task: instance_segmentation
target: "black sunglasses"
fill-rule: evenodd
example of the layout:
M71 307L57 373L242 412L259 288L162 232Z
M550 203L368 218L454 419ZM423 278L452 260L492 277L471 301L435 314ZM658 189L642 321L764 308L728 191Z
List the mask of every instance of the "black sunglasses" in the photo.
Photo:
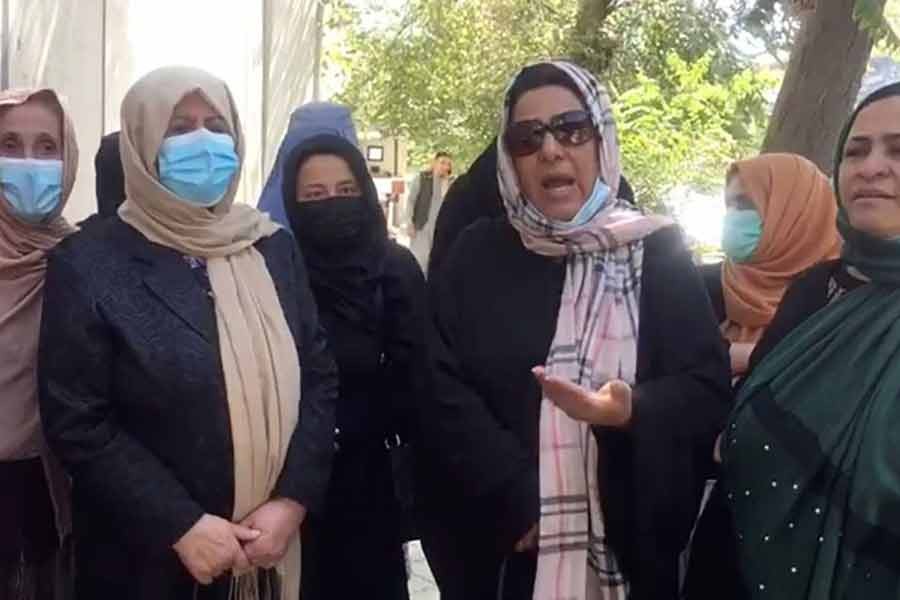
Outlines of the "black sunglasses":
M508 127L504 136L507 149L514 156L520 157L529 155L538 151L543 144L546 133L551 134L556 141L565 146L570 147L580 146L593 139L596 133L590 114L583 110L575 110L553 116L547 124L539 120L527 120L511 123Z

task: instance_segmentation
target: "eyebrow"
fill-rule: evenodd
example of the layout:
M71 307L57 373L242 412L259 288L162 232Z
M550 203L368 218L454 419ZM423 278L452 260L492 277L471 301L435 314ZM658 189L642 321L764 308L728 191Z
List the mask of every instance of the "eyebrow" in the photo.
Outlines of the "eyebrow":
M881 139L889 141L895 141L900 140L900 132L893 132L879 135L858 135L851 137L848 141L848 143L855 142L867 142L873 139Z
M348 179L340 181L336 184L339 186L346 185L357 185L357 182L353 179Z

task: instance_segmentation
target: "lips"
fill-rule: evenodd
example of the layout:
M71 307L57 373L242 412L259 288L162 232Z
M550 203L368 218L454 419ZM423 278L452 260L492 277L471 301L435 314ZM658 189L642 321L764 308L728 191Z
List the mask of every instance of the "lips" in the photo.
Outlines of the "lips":
M859 190L853 193L852 197L852 201L872 199L881 199L894 200L896 196L882 190L871 188Z
M575 181L574 177L562 175L546 176L541 180L541 184L544 189L550 191L558 190L564 188L568 188L574 185Z

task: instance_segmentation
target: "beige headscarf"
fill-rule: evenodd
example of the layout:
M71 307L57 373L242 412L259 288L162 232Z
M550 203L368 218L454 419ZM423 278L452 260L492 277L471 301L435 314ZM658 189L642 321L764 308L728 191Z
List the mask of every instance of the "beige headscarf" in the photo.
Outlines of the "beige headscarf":
M278 226L250 206L233 203L239 177L235 177L221 202L211 211L184 203L161 185L158 179L157 156L175 107L187 95L197 92L228 122L238 156L243 163L244 144L240 123L232 96L225 83L201 70L169 66L152 72L133 85L122 104L121 149L127 199L119 211L120 217L152 241L191 256L205 258L215 302L221 359L224 371L233 442L235 494L233 520L238 522L269 499L284 465L290 440L299 418L300 368L296 346L263 256L253 247L256 242L277 232ZM298 533L277 570L282 578L281 599L299 597L300 542ZM235 581L233 595L240 600L261 598L254 572Z
M55 506L58 533L62 538L69 532L68 485L56 462L47 450L40 427L37 387L37 354L47 253L59 242L74 230L60 215L74 185L78 162L78 149L75 133L62 99L51 89L20 89L0 92L0 112L7 107L23 104L38 94L58 103L62 118L63 165L63 187L60 205L48 223L36 225L23 222L12 214L0 189L0 462L42 456Z

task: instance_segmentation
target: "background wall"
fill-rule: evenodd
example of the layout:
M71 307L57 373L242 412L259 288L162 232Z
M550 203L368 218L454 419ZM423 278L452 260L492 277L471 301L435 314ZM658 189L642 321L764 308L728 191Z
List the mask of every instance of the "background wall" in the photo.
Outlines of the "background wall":
M81 154L77 183L65 215L75 222L96 211L93 158L102 135L119 129L119 107L126 92L137 79L161 65L182 64L206 69L226 81L235 97L247 142L247 155L237 200L255 204L294 107L314 98L317 86L317 46L321 29L321 8L317 0L0 0L0 83L3 87L50 86L66 96L76 127Z

